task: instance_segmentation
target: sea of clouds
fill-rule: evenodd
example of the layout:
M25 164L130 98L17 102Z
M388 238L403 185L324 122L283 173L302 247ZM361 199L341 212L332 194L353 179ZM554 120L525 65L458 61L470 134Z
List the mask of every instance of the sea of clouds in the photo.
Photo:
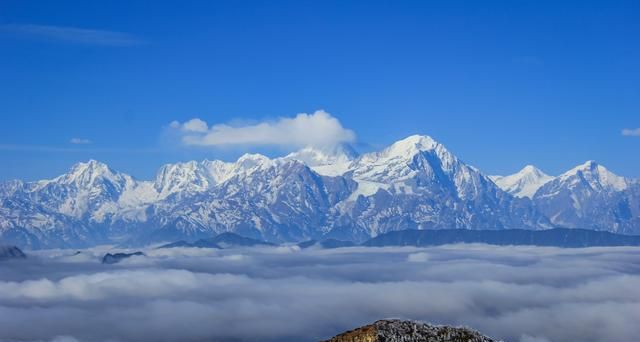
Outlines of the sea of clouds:
M215 250L183 248L146 250L147 257L133 257L115 265L102 265L99 260L108 248L96 248L73 255L76 251L60 250L32 252L27 260L0 261L0 341L316 341L328 338L340 332L384 318L414 319L440 324L469 326L495 338L511 341L633 341L640 332L640 248L603 248L569 249L526 247L500 247L481 245L455 245L429 248L346 248L331 250L303 250L291 247Z

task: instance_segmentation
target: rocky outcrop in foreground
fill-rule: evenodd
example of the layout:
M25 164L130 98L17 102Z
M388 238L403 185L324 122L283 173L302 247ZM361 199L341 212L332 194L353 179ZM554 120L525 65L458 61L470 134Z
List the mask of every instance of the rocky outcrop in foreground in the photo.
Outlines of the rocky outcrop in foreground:
M435 326L423 323L411 321L391 320L381 320L371 324L338 335L324 342L494 342L495 340L482 335L476 331L465 328L457 328L446 326Z

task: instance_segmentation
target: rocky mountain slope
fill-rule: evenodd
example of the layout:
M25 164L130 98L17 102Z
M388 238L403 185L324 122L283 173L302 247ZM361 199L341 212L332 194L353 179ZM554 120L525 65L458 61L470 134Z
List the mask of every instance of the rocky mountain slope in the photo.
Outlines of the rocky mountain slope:
M358 184L346 201L339 203L338 208L343 214L335 226L334 237L349 240L351 235L372 236L393 230L410 229L438 229L449 228L502 229L509 227L537 229L550 227L549 221L525 200L516 198L503 191L488 177L475 168L464 163L439 143L427 136L411 136L393 144L380 152L365 154L354 160L344 175ZM342 235L342 228L348 233Z
M94 160L74 165L68 172L53 179L33 182L11 181L0 184L0 241L30 248L90 246L101 243L125 243L131 245L142 245L160 241L197 240L228 232L272 242L294 242L331 239L361 241L387 232L406 229L494 229L522 228L537 230L555 227L586 228L631 234L640 233L640 182L617 176L594 162L582 165L558 177L550 178L531 166L515 175L492 179L461 160L432 138L416 135L401 140L378 152L358 155L346 146L322 150L307 148L282 158L271 159L260 154L246 154L234 162L210 161L177 163L162 166L153 180L141 181Z
M533 200L536 206L548 217L555 226L564 227L579 227L589 229L603 229L613 232L628 234L640 234L640 187L637 181L630 180L616 175L594 161L588 161L557 177L545 184L535 193Z
M338 335L324 342L492 342L494 340L468 328L457 328L446 326L436 326L412 321L390 320L381 320L371 324Z

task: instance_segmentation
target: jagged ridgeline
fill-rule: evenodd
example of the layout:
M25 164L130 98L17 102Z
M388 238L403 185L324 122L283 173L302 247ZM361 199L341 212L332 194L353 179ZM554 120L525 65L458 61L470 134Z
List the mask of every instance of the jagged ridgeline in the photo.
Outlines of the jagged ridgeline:
M640 183L614 174L591 160L555 178L531 166L511 176L489 176L463 162L439 143L427 136L412 136L395 143L379 152L358 155L346 145L324 150L308 148L281 158L272 159L256 154L246 154L234 162L210 161L178 163L162 166L153 180L141 181L94 160L74 165L69 172L52 179L33 182L11 181L0 184L0 242L29 248L82 247L105 243L136 245L184 240L191 242L229 232L273 243L334 240L361 242L387 232L409 229L451 229L494 230L517 229L542 230L557 227L600 230L624 234L640 234Z
M435 326L423 323L411 321L391 320L380 320L372 324L361 327L338 335L323 342L494 342L494 340L468 328L460 328L445 326Z

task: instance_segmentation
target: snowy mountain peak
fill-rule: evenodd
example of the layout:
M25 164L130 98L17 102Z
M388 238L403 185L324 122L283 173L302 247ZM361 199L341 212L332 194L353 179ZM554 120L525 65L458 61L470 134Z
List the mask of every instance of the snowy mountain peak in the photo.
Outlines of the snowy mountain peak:
M576 173L579 171L592 170L598 168L599 164L594 160L587 160L582 164L578 165L572 169L567 172L568 173Z
M417 153L421 151L426 151L433 150L442 145L429 136L421 135L413 135L396 142L381 152L384 154L391 156L396 156L411 157Z
M486 185L495 187L487 178L476 169L467 165L461 161L441 144L428 136L413 135L394 143L382 151L364 154L350 165L351 176L358 184L358 189L350 199L354 199L361 195L368 196L374 194L380 189L384 189L394 193L412 194L434 192L451 194L459 198L468 199L475 198Z
M348 162L356 158L358 154L351 146L344 144L338 145L326 148L306 147L298 151L289 154L284 158L291 159L295 159L303 162L311 167L325 165L335 164L337 163Z
M630 233L635 234L640 227L636 222L638 217L635 211L635 206L638 200L637 194L633 188L633 182L629 180L614 174L598 163L590 160L564 173L542 187L535 193L534 202L549 219L555 225L567 227L593 228L617 232Z
M72 184L82 188L88 188L93 186L96 182L103 181L108 181L114 184L118 184L124 186L124 183L132 181L131 177L120 173L111 169L105 164L92 159L86 162L81 162L73 165L69 172L58 177L52 180L53 182L71 185Z
M414 158L420 155L423 160L426 155L431 155L439 160L437 167L448 173L453 173L462 163L456 156L446 149L446 147L429 136L417 135L413 135L404 139L397 141L379 153L369 154L369 157L372 157L382 163L397 164L397 163L409 165L414 163ZM413 165L412 168L416 167L421 168L419 165ZM423 161L422 168L426 165ZM360 158L364 160L368 158Z
M262 167L267 167L272 164L272 160L266 156L260 154L256 154L246 153L239 158L236 163L236 167L247 170Z
M162 199L163 198L173 193L181 191L186 191L191 193L203 191L208 189L227 180L231 176L231 172L235 164L217 160L204 160L200 162L195 161L181 162L173 164L167 164L161 167L154 182L154 187Z
M536 167L532 165L528 165L516 173L508 176L491 176L490 178L503 190L517 197L525 197L532 198L533 196L539 188L555 178L546 174Z
M318 173L327 176L335 176L343 174L347 171L349 164L359 155L350 145L344 144L340 144L330 147L321 148L311 147L306 147L298 151L291 153L284 158L286 159L297 160L302 162Z
M629 182L628 180L611 172L603 166L592 160L589 160L582 164L577 166L558 177L563 181L567 181L575 183L581 181L587 182L592 189L608 189L616 191L622 191L627 189Z
M359 240L394 230L456 228L486 229L521 228L541 229L555 226L587 228L637 234L640 230L637 208L639 185L633 181L616 175L594 161L589 161L554 179L530 164L512 176L492 178L494 182L477 169L468 165L431 137L415 135L401 140L381 151L364 154L354 159L342 146L332 150L307 148L285 157L272 159L260 154L245 154L234 162L207 160L167 164L160 169L154 181L137 181L94 160L74 165L69 172L54 179L34 182L8 182L0 185L0 237L22 245L48 247L113 243L129 240L138 243L197 238L228 231L260 237L268 240L290 242L330 237ZM515 198L500 188L520 197L532 197L532 201ZM317 173L336 177L319 177Z
M279 159L273 159L273 160L268 157L261 154L254 154L248 153L241 156L235 163L231 164L229 168L227 173L225 174L224 179L226 181L237 176L245 177L250 175L257 171L264 170L272 167L276 164Z
M538 168L533 165L529 164L530 165L527 165L517 173L525 174L527 173L539 175L547 175Z
M212 185L211 179L200 163L193 161L162 165L158 172L154 183L154 187L161 197L165 197L170 194L180 191L186 191L190 192L197 191L202 191L208 188Z
M106 164L93 159L91 159L86 162L80 162L73 165L70 170L70 174L77 174L87 172L94 172L92 171L101 172L110 172L114 173L110 169Z
M231 170L234 164L218 160L214 160L210 161L205 159L201 164L208 172L209 176L213 179L216 184L218 184L224 181L228 178L230 170Z
M394 179L401 175L406 176L411 172L411 165L415 156L425 152L435 152L439 159L443 159L443 165L450 166L451 163L456 163L457 159L444 148L444 147L429 136L413 135L398 141L381 151L364 154L355 160L350 167L354 172L356 178L367 178L371 180L376 179L378 182L384 179Z

